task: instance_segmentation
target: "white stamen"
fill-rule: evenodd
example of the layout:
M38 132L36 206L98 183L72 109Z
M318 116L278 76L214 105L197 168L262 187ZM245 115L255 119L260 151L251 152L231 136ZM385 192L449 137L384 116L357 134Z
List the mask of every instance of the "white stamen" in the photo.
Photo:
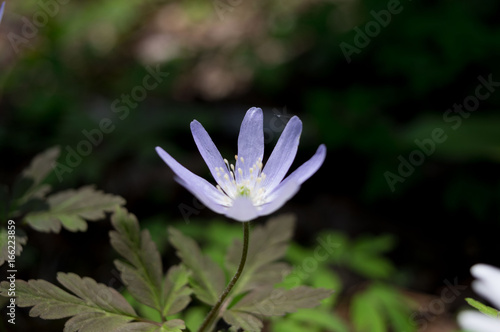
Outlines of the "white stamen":
M265 188L261 188L262 181L267 177L262 171L263 167L262 159L258 158L251 167L235 167L236 163L230 164L228 160L224 158L223 160L226 166L226 170L222 167L214 167L218 178L223 177L227 181L215 186L224 196L226 206L231 206L234 200L240 195L248 196L252 200L253 205L258 206L266 203L265 192ZM238 163L238 161L243 165L244 163L244 158L237 155L233 156ZM236 178L236 173L239 173L238 180Z

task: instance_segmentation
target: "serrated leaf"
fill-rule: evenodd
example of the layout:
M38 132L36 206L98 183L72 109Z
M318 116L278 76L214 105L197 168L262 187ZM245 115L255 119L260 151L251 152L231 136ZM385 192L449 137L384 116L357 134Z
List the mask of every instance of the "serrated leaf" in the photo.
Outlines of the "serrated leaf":
M86 220L91 221L95 221L105 217L105 212L111 212L118 206L122 205L126 202L122 197L105 193L95 189L91 186L86 186L76 190L71 189L51 195L46 199L50 210L33 212L27 214L25 220L31 227L39 231L46 232L59 232L62 226L66 229L73 232L80 231L84 231L88 228Z
M189 303L191 299L189 295L193 292L188 286L188 284L190 273L183 265L179 266L174 266L170 268L165 278L163 290L163 301L164 305L163 310L163 316L169 316L177 313L183 310Z
M189 268L192 272L192 276L190 279L190 283L196 296L202 301L210 305L215 304L225 287L225 275L221 268L208 257L202 254L196 242L190 238L185 236L180 232L172 227L168 229L170 242L176 249L177 254L185 266Z
M301 308L312 308L318 306L322 300L330 296L334 291L321 288L313 288L305 286L302 286L288 290L280 288L274 289L270 288L262 288L250 293L229 310L234 311L245 312L260 316L281 316L287 313L291 313Z
M246 332L260 332L263 326L263 324L261 320L255 316L251 314L243 312L233 311L229 310L224 312L223 318L227 323L231 325L234 330L242 329Z
M50 186L41 184L43 181L53 169L53 165L59 156L60 154L60 147L55 146L35 156L28 167L24 169L19 178L14 182L12 193L13 199L17 199L19 205L24 204L29 198L43 198L50 190Z
M27 282L22 280L16 280L16 304L20 307L33 307L29 313L31 317L39 317L43 319L57 319L71 317L65 324L64 332L106 332L128 323L136 318L136 314L134 310L123 297L115 290L90 278L82 278L72 273L57 273L57 280L73 294L66 291L44 280L31 280ZM7 282L2 282L0 291L3 296L7 296L9 286Z
M235 296L260 286L272 286L282 281L283 277L289 273L291 269L288 264L274 262L284 257L288 247L288 243L292 237L296 218L290 214L272 218L263 226L258 226L251 232L247 260L242 275L233 289L232 294ZM228 271L236 271L241 258L242 244L241 240L236 240L230 248L226 258L226 266Z
M22 171L22 176L33 179L35 185L40 184L47 176L53 168L53 163L56 161L60 154L60 150L59 146L54 146L37 155L33 158L29 167Z
M2 228L0 231L0 267L8 260L8 255L10 254L9 247L13 243L9 243L8 233L7 229ZM16 229L15 242L15 256L19 256L21 253L23 248L21 247L27 243L27 236L21 233L23 232L19 229Z
M82 278L73 273L63 273L59 272L57 275L57 280L64 286L88 304L95 304L96 307L106 311L111 312L129 315L136 315L134 310L124 298L114 289L103 284L98 283L93 279L86 277Z
M138 301L154 308L161 312L163 307L162 300L162 264L161 257L155 243L151 239L150 233L146 230L141 231L137 219L133 214L129 214L125 208L118 207L110 220L115 230L110 232L110 242L113 247L127 262L116 260L115 265L120 272L121 278L131 295L135 297Z
M471 298L466 298L467 303L484 314L494 318L496 318L500 317L500 311L499 311L480 302Z

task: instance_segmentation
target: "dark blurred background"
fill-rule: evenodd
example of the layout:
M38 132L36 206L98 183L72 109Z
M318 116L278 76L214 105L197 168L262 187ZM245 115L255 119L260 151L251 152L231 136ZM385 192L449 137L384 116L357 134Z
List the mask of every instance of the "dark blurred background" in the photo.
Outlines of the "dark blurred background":
M193 197L173 180L173 174L153 150L158 144L194 172L209 178L209 173L190 135L189 124L192 119L200 120L226 158L235 155L239 126L248 107L261 107L265 114L266 157L270 154L288 118L297 114L305 126L294 168L309 158L321 142L329 147L325 164L281 211L293 211L299 216L296 240L307 245L320 230L335 229L353 236L364 233L396 235L398 245L390 255L399 270L396 282L413 291L436 295L446 279L469 282L469 266L480 261L500 266L500 209L500 82L500 47L499 2L494 0L388 1L360 0L253 1L245 0L124 1L8 0L0 31L0 148L2 152L0 182L9 184L37 153L57 144L63 149L58 163L69 167L59 169L49 178L56 190L91 184L127 199L127 207L146 225L163 225L181 221L197 229L217 216L205 208L185 219L178 205L193 205ZM29 244L19 262L25 266L18 278L42 278L54 281L55 271L71 271L103 280L112 279L112 256L108 243L109 222L92 223L87 233L40 234L29 230ZM171 250L165 259L175 261Z

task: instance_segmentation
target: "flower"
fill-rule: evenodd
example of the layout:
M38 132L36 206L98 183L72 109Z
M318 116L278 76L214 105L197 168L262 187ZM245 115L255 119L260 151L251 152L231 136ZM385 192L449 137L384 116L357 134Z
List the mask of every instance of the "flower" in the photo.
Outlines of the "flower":
M477 293L486 298L498 309L500 309L500 269L494 267L489 265L481 264L476 264L471 269L471 274L478 279L472 283L472 287ZM500 317L495 318L476 311L469 310L459 314L458 321L462 328L468 330L476 332L496 332L500 331Z
M235 155L235 164L229 162L223 158L208 134L201 124L194 119L191 123L191 129L194 140L200 152L217 184L213 185L206 180L193 173L181 165L159 146L155 150L176 175L176 180L213 211L242 222L249 221L258 217L270 214L278 209L297 192L301 184L314 174L322 164L326 155L326 145L320 145L313 157L284 179L295 157L297 150L302 129L302 123L298 117L294 116L288 122L266 164L263 164L264 141L263 122L263 114L261 109L253 107L248 110L242 122L238 139L238 155Z

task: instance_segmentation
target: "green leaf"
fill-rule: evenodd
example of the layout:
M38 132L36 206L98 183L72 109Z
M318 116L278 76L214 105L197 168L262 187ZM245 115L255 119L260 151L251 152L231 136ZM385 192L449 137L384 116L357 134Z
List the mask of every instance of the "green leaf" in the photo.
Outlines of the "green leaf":
M33 307L29 313L31 317L39 317L43 319L56 319L73 317L66 322L64 331L97 332L103 332L115 329L135 319L136 314L134 310L123 297L115 290L90 278L82 278L72 273L57 273L57 280L74 294L71 294L56 286L44 280L16 281L16 304L20 307ZM7 296L9 284L6 282L2 282L0 291L2 296Z
M206 306L201 307L199 306L191 306L183 312L183 317L187 326L188 330L192 331L196 331L201 324L203 323L204 319L208 313L209 308Z
M168 228L170 242L176 249L177 254L185 266L189 268L192 272L192 276L190 279L190 283L196 296L202 301L210 305L215 304L225 287L225 275L221 268L208 257L203 255L195 241L185 236L180 232L173 228Z
M315 287L321 287L336 290L329 298L324 301L325 304L333 305L336 301L339 295L340 294L336 291L342 289L342 281L339 275L330 268L326 267L322 267L313 272L311 276L311 282L310 286Z
M59 146L54 146L37 155L33 158L29 167L25 169L22 173L23 177L32 178L35 186L41 183L53 169L53 163L56 161L60 154L60 150Z
M367 277L371 279L380 278L388 278L394 273L395 269L391 261L383 257L377 256L363 252L355 251L350 254L351 259L348 265L355 271L362 275Z
M164 303L163 312L163 316L169 316L177 313L183 310L189 303L191 299L189 295L193 292L188 286L188 284L190 273L183 265L179 266L174 266L170 268L165 278L163 292L163 299Z
M185 329L185 325L183 321L179 319L174 319L164 323L160 326L149 323L136 322L121 326L121 327L112 332L180 332Z
M9 237L8 230L3 227L0 231L0 267L8 260L8 255L11 254L11 248L8 247L13 244L10 242L9 244ZM25 245L27 242L27 236L23 234L21 235L22 231L20 229L16 229L15 241L15 245L14 250L16 256L20 256L22 249L22 245Z
M395 239L393 235L389 234L383 234L385 235L373 236L367 235L363 235L359 237L355 240L353 244L353 248L357 250L375 253L384 253L389 251L393 249L395 245Z
M416 331L416 324L410 319L412 312L411 307L416 304L406 297L397 289L393 287L385 285L377 285L374 296L378 298L384 307L389 323L393 330L411 332Z
M296 219L294 215L289 214L270 219L264 226L257 226L251 233L249 241L249 247L247 259L242 275L233 289L232 294L233 297L252 289L262 286L272 286L281 281L289 273L291 269L288 264L275 261L284 258L288 247L288 243L292 237ZM226 261L226 269L231 272L236 271L241 258L242 244L241 240L236 240L230 248L227 254Z
M408 298L403 295L397 288L383 284L377 284L373 286L373 292L372 297L377 298L382 308L383 314L386 316L389 323L393 330L411 332L416 331L416 325L410 318L412 313L411 306L415 304Z
M371 297L366 293L355 294L352 300L351 307L351 315L353 324L356 332L384 332L388 330L385 322L384 315L382 314L380 305Z
M182 320L178 319L173 319L175 320L171 320L163 324L162 329L158 330L160 332L180 332L186 328L185 325L185 324Z
M402 295L397 289L383 284L375 283L362 292L355 294L351 303L351 317L356 331L379 332L387 331L389 327L396 331L415 331L415 325L407 318L411 316L409 304L409 300Z
M55 146L35 156L32 160L30 165L23 171L21 175L16 181L13 186L13 199L18 200L17 204L19 205L23 204L31 198L43 198L50 190L50 185L43 185L41 184L52 170L53 166L60 154L60 147Z
M232 311L245 312L260 316L281 316L285 314L294 312L301 308L312 308L318 306L322 300L330 296L334 291L321 288L313 288L305 286L301 286L296 288L288 290L279 288L275 289L270 288L261 288L250 293L230 309Z
M129 214L125 208L118 207L110 220L115 230L110 232L110 242L113 247L127 262L116 260L115 265L120 272L121 278L131 295L135 297L138 301L154 308L161 312L163 307L162 298L162 264L161 257L155 243L151 239L150 233L146 230L141 231L137 219L133 214Z
M471 298L466 298L467 303L481 312L486 315L496 318L500 317L500 311L497 310L493 308L483 304L480 302Z
M62 226L66 229L73 232L78 231L85 231L87 228L86 220L95 221L105 217L105 212L113 211L118 206L122 205L126 202L122 197L103 193L102 191L96 190L91 186L86 186L76 190L68 190L51 195L46 199L50 210L33 212L26 215L25 220L31 227L39 231L48 232L59 232Z
M313 326L317 327L321 330L333 331L340 332L349 332L347 325L340 317L333 313L328 311L323 311L315 309L304 309L296 312L287 317L287 320L295 320L302 323L304 327Z
M273 320L272 325L271 331L276 331L297 332L301 332L305 331L310 332L320 332L316 329L312 329L308 326L309 330L305 330L304 326L301 323L291 319L290 320L287 316L287 319L281 319ZM338 332L343 332L341 331L337 331L333 330L333 331Z
M229 310L230 311L225 311L223 315L223 319L235 329L235 330L242 329L247 332L260 332L263 326L262 320L253 315L248 313Z
M386 278L394 274L395 268L391 262L380 254L388 251L394 247L394 236L386 235L377 237L367 236L363 236L355 240L348 253L349 257L345 262L355 271L369 278Z

